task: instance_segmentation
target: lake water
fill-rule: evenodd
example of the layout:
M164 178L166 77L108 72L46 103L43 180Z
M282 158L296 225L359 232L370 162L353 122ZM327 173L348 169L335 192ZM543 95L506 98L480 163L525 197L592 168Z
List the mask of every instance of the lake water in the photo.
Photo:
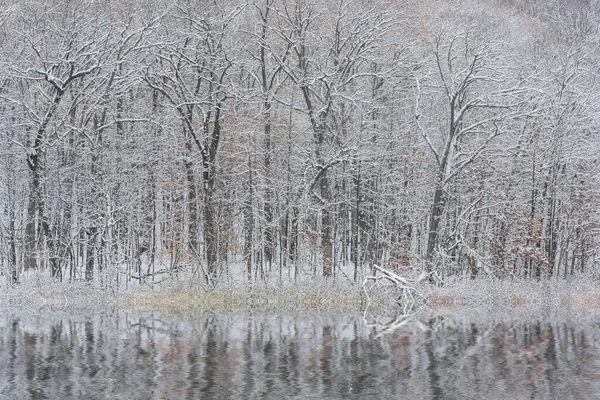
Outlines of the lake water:
M492 316L482 313L424 314L405 319L389 315L310 313L278 315L228 315L199 312L177 315L120 311L80 315L76 312L0 310L0 399L373 399L600 399L600 319L583 313L563 315Z

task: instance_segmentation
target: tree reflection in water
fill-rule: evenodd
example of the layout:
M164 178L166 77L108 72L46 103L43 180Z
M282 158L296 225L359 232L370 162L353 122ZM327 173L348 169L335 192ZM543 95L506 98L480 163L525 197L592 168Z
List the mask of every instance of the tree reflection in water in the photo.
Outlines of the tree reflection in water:
M592 316L576 319L568 316L506 317L479 317L471 315L415 315L408 318L380 317L342 314L250 315L221 315L205 312L184 315L144 314L123 311L85 316L54 312L5 311L0 317L0 398L36 399L71 398L151 399L236 398L431 398L591 398L600 392L600 381L597 371L600 365L599 330Z

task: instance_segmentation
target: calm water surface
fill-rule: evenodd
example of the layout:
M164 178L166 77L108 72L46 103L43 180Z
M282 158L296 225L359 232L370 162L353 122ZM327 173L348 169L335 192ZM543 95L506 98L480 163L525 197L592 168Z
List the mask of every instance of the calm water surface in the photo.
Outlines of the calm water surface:
M119 311L80 315L76 313L31 311L0 311L0 399L301 399L308 398L323 399L592 399L600 397L600 319L587 315L500 317L465 315L422 314L406 320L387 315L356 314L228 315L203 312L175 315Z

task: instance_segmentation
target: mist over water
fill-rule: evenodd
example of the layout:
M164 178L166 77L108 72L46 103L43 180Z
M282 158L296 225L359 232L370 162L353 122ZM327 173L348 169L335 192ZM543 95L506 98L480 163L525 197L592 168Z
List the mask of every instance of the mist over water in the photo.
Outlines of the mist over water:
M599 398L600 380L597 372L600 365L600 326L593 316L571 314L504 316L423 313L407 319L395 319L393 315L328 314L306 313L271 315L229 315L199 312L176 315L143 313L122 311L97 313L93 315L71 315L65 312L37 312L12 310L0 313L0 399L7 399L120 399L335 398L342 399L391 398L457 399L474 398Z

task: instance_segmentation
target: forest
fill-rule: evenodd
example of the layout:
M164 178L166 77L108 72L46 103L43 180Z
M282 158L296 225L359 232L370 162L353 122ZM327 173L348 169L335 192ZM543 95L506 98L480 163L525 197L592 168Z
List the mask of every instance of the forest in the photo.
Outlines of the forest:
M404 276L421 276L438 283L459 279L566 279L572 275L599 276L600 166L598 161L600 116L600 4L592 0L218 0L0 0L0 276L16 285L34 271L63 282L88 281L109 287L184 279L206 288L221 282L336 280L362 282L376 265Z

